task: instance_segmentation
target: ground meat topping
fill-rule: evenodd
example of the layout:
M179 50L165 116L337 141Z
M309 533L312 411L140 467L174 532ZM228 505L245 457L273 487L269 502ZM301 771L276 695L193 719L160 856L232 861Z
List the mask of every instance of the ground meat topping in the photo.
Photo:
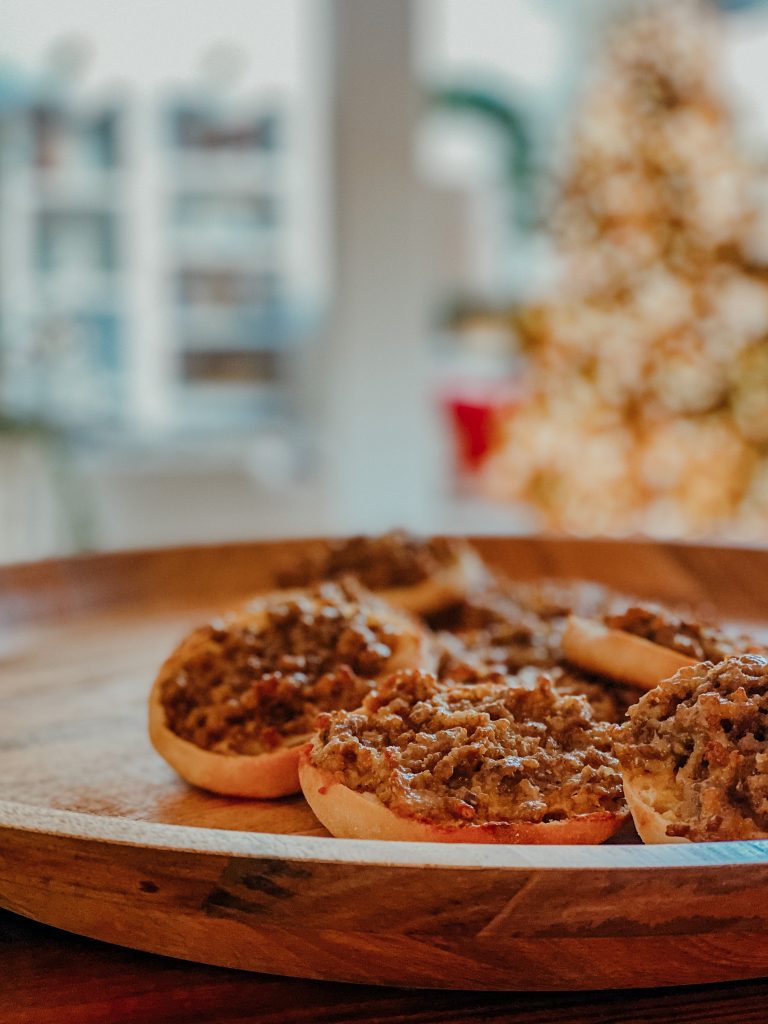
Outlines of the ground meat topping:
M744 653L761 653L766 649L747 636L730 634L716 627L687 621L669 610L653 606L632 606L622 614L605 616L604 621L607 626L639 636L688 656L697 661L710 661L717 663L725 658Z
M478 588L461 603L430 624L435 628L457 632L521 622L530 624L546 622L553 628L560 622L564 623L571 612L586 616L603 615L617 604L624 608L630 600L600 584L589 581L544 579L536 581L513 581L500 574L496 574L490 582Z
M512 621L495 623L484 628L465 630L455 634L445 632L438 634L441 657L439 671L441 677L449 677L465 664L486 666L508 673L513 673L526 666L550 667L556 665L560 657L561 630L551 628L547 623L527 617Z
M486 662L493 661L511 673L524 666L552 667L562 660L562 638L568 616L573 613L586 616L605 615L608 611L626 608L631 599L595 582L572 580L513 581L497 574L491 582L477 589L462 602L429 624L444 634L449 632L458 636L464 647L474 652ZM444 645L450 655L451 644L443 635Z
M366 697L361 708L352 712L334 712L318 717L319 741L311 754L312 762L354 790L373 793L395 812L441 822L550 821L598 811L623 811L623 794L618 764L611 751L610 726L595 722L585 698L559 696L545 676L532 689L498 682L446 688L428 674L413 671L394 674Z
M448 675L468 659L473 663L492 666L511 674L525 666L554 667L562 658L562 636L568 614L576 607L581 613L599 607L604 610L614 595L599 585L574 581L562 583L547 580L537 583L515 582L498 575L491 583L472 594L437 624L442 627L439 639L443 652L440 675Z
M515 583L498 578L492 586L469 598L454 614L452 632L444 630L438 634L440 656L438 678L467 682L488 681L493 675L514 676L519 683L533 671L536 679L543 668L560 693L586 695L597 721L622 721L627 708L637 699L636 691L577 670L563 662L562 637L568 614L575 608L580 614L604 612L610 607L625 606L630 600L598 584L580 581L529 583Z
M667 830L667 834L698 840L768 837L768 659L757 655L746 655L727 659L716 665L709 662L685 668L643 696L628 713L628 721L617 730L616 751L627 771L646 772L657 777L667 805L658 809L672 811L676 820Z
M597 721L616 723L623 721L627 710L638 698L637 690L602 677L589 674L572 666L542 659L539 663L532 657L528 660L525 656L518 658L517 651L513 649L511 658L508 647L478 645L477 630L470 635L464 634L460 637L444 633L439 635L440 655L438 674L441 681L448 680L465 686L483 682L509 682L529 688L537 683L543 671L552 682L557 692L564 695L581 695L586 697Z
M565 619L570 614L576 614L588 617L605 613L617 606L625 607L629 598L602 584L593 581L568 579L564 580L545 579L532 582L517 582L510 585L509 592L525 610L545 620Z
M548 672L558 692L565 695L582 695L586 697L591 707L595 719L602 722L619 723L623 721L629 708L638 700L637 688L620 684L576 669L571 666L559 666Z
M316 715L323 710L357 706L375 678L385 670L398 642L398 628L361 603L348 586L326 583L305 594L274 595L262 610L237 614L230 619L198 628L185 640L178 654L169 659L170 671L161 688L167 726L178 735L206 749L223 753L251 754L273 749L286 741L310 733Z
M414 585L428 579L441 569L455 563L459 549L456 543L444 538L419 538L401 530L395 530L378 537L359 536L324 544L278 574L278 581L281 586L300 586L322 579L333 579L352 574L371 590L383 590L389 588Z

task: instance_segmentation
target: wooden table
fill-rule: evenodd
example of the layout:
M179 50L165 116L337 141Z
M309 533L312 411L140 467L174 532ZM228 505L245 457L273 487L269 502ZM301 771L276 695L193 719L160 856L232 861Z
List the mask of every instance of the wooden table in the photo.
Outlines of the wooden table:
M199 965L124 949L71 935L0 911L0 1024L193 1024L215 1020L219 1024L254 1022L261 1024L323 1024L345 1021L437 1024L467 1021L518 1024L636 1022L666 1024L684 1022L731 1024L764 1024L768 999L768 980L709 986L615 992L548 993L532 994L402 990L282 978Z

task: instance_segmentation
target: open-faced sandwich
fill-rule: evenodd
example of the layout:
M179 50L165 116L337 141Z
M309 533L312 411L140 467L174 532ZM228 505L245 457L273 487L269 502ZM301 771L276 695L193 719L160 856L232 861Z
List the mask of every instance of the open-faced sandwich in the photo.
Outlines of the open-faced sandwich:
M418 615L425 615L439 611L460 601L485 579L487 571L477 552L465 541L437 537L419 538L399 529L378 537L359 536L343 540L323 542L292 566L285 568L277 578L281 586L303 586L316 581L354 576L367 588L391 603Z
M711 661L684 668L645 695L629 710L627 722L617 730L616 749L622 765L625 793L639 835L647 843L659 843L768 838L768 661L762 656L746 655L727 659L714 666Z
M156 749L188 782L217 793L240 796L277 797L299 790L297 767L299 748L309 738L318 712L357 707L375 682L398 668L431 668L434 663L431 637L409 615L378 600L353 581L322 584L308 590L270 593L214 623L199 627L187 636L161 667L150 696L149 734Z
M592 620L577 616L570 617L562 639L563 654L569 662L587 671L630 684L641 690L648 690L680 669L703 661L720 662L725 658L744 653L761 653L766 649L751 638L729 633L717 627L687 620L669 610L656 607L633 606L619 615L607 615L601 620Z
M610 726L595 721L584 697L559 695L544 676L535 686L521 687L508 680L451 687L420 671L403 671L389 677L354 710L332 712L319 716L317 738L302 751L300 769L301 788L318 818L336 837L474 843L600 843L615 833L627 815L618 763L611 750Z

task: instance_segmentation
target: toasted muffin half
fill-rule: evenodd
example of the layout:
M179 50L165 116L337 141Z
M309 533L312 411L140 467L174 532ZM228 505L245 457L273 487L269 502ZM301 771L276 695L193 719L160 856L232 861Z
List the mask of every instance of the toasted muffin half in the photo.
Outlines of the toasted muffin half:
M584 670L631 685L642 691L650 689L683 667L695 664L695 660L675 650L663 646L648 639L608 626L604 622L570 616L562 638L562 650L566 660Z
M265 798L282 796L298 791L298 750L311 734L318 712L357 706L379 678L401 667L431 668L435 661L430 636L415 620L363 590L356 583L326 583L304 591L273 592L211 624L203 625L188 635L164 663L152 688L149 704L149 733L154 746L186 781L219 794Z
M450 687L423 672L411 671L393 674L365 698L359 709L321 715L317 738L302 750L299 771L303 793L320 821L337 837L469 843L600 843L612 835L627 817L618 764L611 751L610 726L595 721L585 698L559 695L545 676L535 687L516 687L513 681Z
M748 636L731 632L714 625L698 622L662 607L633 605L620 614L607 615L600 621L571 616L563 636L563 652L566 659L581 668L633 685L642 690L650 689L682 668L705 661L719 662L726 658L745 653L765 653L765 646Z
M716 665L707 662L684 668L645 695L628 711L628 721L617 730L615 748L621 763L626 797L639 835L647 843L768 839L768 660L757 654L728 658Z
M414 614L425 615L433 614L462 600L487 578L488 571L477 552L467 541L440 537L419 537L402 530L394 530L379 536L359 536L322 543L279 574L278 581L281 585L293 586L352 575L366 587L389 602Z

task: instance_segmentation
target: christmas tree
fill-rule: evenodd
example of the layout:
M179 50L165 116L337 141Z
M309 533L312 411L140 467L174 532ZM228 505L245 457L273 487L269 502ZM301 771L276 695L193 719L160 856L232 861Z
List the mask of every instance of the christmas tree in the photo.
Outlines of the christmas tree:
M556 299L522 313L518 325L531 358L526 399L500 426L500 437L485 469L489 487L496 496L531 502L549 527L579 533L646 533L665 536L727 533L742 537L768 537L768 273L754 259L756 176L741 154L713 69L714 14L690 2L651 6L616 25L607 36L605 54L587 96L574 135L569 172L552 225L564 270Z

